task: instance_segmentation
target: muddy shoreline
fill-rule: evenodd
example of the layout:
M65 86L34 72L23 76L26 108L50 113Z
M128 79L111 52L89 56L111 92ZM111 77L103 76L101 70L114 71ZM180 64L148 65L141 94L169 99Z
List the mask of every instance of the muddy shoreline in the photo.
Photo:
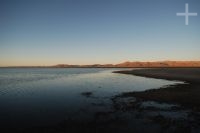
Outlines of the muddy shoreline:
M174 103L182 105L199 111L200 109L200 68L156 68L154 69L138 69L127 71L116 71L113 73L129 74L133 75L146 77L150 78L165 79L169 80L182 81L186 83L184 84L180 84L168 86L166 86L159 88L151 89L146 91L138 92L132 92L124 93L120 96L126 97L127 96L131 96L145 100L152 100L160 102Z

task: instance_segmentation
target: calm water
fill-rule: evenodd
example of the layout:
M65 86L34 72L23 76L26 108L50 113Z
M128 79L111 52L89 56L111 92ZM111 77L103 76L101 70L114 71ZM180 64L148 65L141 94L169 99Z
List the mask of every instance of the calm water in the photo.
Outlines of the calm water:
M110 110L112 107L110 98L113 96L122 92L135 91L141 91L154 88L158 88L162 86L177 83L171 81L147 78L140 77L129 75L120 74L112 73L112 71L120 69L82 68L68 68L64 69L54 68L11 68L7 69L2 67L0 70L0 122L1 126L8 126L12 127L37 126L43 125L54 124L62 121L66 119L87 120L92 119L94 113L105 110ZM92 95L89 97L82 95L83 92L92 92Z

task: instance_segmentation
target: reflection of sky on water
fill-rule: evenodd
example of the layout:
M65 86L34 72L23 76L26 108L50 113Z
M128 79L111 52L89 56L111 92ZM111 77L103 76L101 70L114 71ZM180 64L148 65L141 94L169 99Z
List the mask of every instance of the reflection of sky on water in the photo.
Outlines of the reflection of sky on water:
M108 110L110 107L110 97L122 92L133 91L140 91L148 89L157 88L165 85L174 84L175 82L163 80L139 77L130 75L111 73L113 71L117 69L80 69L76 68L68 69L41 69L0 69L0 105L2 109L0 110L1 122L5 122L5 125L10 122L24 125L26 123L27 125L34 124L32 125L53 122L57 122L71 117L75 119L87 118L91 118L93 113L104 110ZM92 96L88 98L80 94L83 92L92 92Z

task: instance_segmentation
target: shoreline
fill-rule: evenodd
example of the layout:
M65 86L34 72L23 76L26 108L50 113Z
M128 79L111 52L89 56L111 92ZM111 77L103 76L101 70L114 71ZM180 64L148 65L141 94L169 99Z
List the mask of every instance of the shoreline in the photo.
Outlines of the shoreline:
M34 133L42 133L46 132L51 133L63 133L67 132L72 133L81 132L94 133L92 132L101 133L109 133L111 132L120 133L124 132L129 133L152 133L183 133L196 133L200 131L200 107L200 88L199 90L200 85L197 81L199 78L195 76L200 69L196 70L192 68L186 68L189 70L184 70L172 73L171 77L174 77L173 73L180 76L170 80L180 80L185 73L189 73L194 76L183 76L188 78L185 84L179 84L175 85L167 86L157 89L152 89L147 91L135 92L129 92L116 95L107 98L112 102L107 104L102 102L102 100L97 98L98 103L92 102L88 108L100 108L93 114L89 114L92 116L91 119L77 119L65 117L63 120L51 125L31 126L30 127L18 128L2 127L0 131L8 132L27 133L27 132ZM134 70L129 70L117 72L117 73L130 74L136 73L136 71L147 75L147 69L136 69ZM89 100L94 100L93 91L85 91L79 94L83 96ZM87 110L80 109L79 112L83 116L87 115ZM148 69L149 72L164 71L164 70L160 68L152 70L153 69ZM164 79L161 73L157 73L160 75L159 79ZM165 73L168 68L165 68ZM175 96L178 99L174 99ZM185 106L181 106L181 104ZM187 108L184 107L191 107Z
M132 75L145 77L150 78L162 79L176 81L182 81L186 83L184 84L178 84L167 86L162 87L139 92L129 92L123 93L119 96L122 97L134 97L141 100L146 101L152 101L169 103L178 104L185 107L190 108L194 110L200 111L200 69L198 68L151 68L147 69L140 69L120 71L115 71L114 73L128 74Z

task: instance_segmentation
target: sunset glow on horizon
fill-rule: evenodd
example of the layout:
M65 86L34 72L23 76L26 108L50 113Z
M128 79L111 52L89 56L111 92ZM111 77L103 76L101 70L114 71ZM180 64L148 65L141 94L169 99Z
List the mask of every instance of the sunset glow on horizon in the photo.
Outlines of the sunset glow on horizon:
M159 0L86 0L41 0L30 1L22 0L17 1L13 0L0 0L0 66L46 66L60 64L76 64L80 65L93 64L115 64L127 61L163 61L167 60L188 61L200 61L200 0L169 0L165 1ZM189 12L194 12L199 14L194 17L189 17L189 25L185 26L185 18L177 16L176 13L180 13L185 12L185 4L189 3Z

